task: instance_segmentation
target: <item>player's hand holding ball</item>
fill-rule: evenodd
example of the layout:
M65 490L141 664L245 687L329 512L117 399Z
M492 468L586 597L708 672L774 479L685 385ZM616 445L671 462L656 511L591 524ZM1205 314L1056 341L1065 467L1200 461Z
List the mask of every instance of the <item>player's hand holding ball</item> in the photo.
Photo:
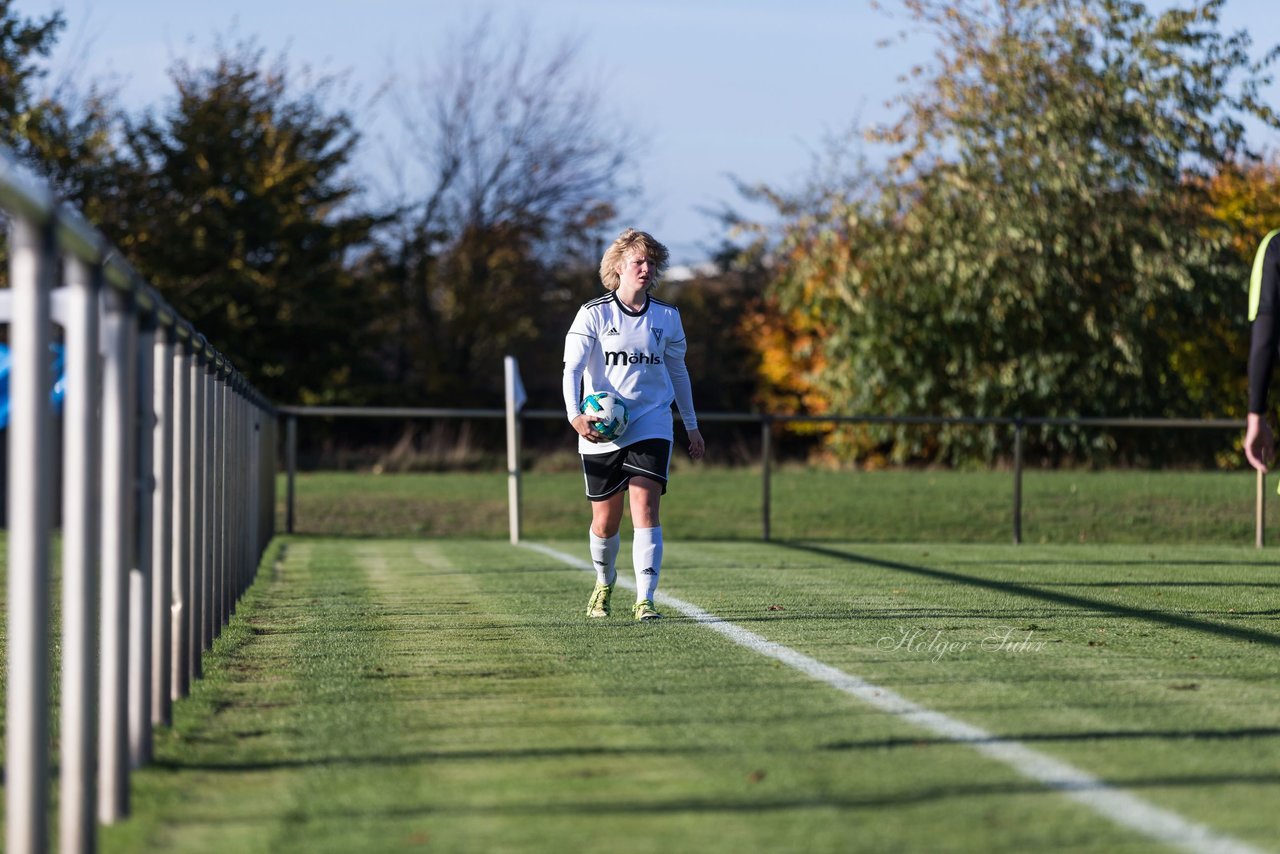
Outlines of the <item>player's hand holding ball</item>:
M588 415L584 414L574 419L571 424L577 433L589 442L598 443L605 441L604 437L594 429L592 419Z
M592 442L612 442L620 438L629 424L629 408L616 393L606 391L587 394L582 400L580 409L583 414L580 418L575 418L573 422L580 435ZM577 427L578 422L584 418L587 422L588 433Z

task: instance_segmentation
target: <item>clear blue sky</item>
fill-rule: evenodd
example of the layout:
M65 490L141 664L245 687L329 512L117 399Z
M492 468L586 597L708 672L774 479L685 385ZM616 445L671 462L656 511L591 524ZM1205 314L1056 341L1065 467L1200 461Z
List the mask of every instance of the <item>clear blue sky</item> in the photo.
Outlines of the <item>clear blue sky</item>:
M346 72L364 93L371 93L397 69L409 76L480 10L489 9L498 22L528 20L536 37L550 41L569 35L581 41L580 64L620 114L625 107L641 141L642 196L626 208L630 222L652 231L671 246L678 262L698 260L717 229L699 209L738 200L728 175L785 186L801 179L825 136L887 116L883 103L900 91L899 74L928 57L931 46L921 37L880 48L906 21L872 9L868 0L646 0L624 4L607 0L253 0L16 0L19 13L38 16L62 7L69 23L56 64L118 81L129 107L159 104L171 91L166 71L175 59L208 57L215 34L253 35L270 52L286 51L291 61L331 73ZM1227 0L1227 29L1248 28L1257 54L1280 41L1280 14L1274 0ZM372 114L353 108L369 129L368 167L373 173L382 165L376 139L390 124L388 100ZM1256 139L1255 145L1275 148L1280 140ZM1280 102L1280 86L1269 92Z

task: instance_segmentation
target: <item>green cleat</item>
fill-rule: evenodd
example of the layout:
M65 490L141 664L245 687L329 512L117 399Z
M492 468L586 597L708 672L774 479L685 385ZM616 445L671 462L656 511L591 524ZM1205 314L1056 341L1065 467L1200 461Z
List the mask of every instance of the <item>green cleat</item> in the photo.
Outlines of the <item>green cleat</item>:
M643 600L633 605L633 614L635 619L639 621L645 621L663 618L661 614L655 610L653 600Z
M611 612L610 605L611 596L614 584L605 585L597 583L592 593L587 612L587 616L593 618L609 617Z

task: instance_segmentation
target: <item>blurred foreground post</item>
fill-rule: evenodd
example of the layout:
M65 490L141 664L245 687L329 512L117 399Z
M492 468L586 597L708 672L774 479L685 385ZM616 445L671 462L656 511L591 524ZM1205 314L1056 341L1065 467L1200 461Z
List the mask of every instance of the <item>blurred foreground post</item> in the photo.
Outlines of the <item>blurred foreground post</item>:
M50 389L51 287L54 265L52 229L17 216L10 223L11 355L8 496L8 613L7 632L8 670L6 716L6 850L13 852L44 851L47 847L46 816L49 798L49 728L46 710L49 703L49 607L52 494Z

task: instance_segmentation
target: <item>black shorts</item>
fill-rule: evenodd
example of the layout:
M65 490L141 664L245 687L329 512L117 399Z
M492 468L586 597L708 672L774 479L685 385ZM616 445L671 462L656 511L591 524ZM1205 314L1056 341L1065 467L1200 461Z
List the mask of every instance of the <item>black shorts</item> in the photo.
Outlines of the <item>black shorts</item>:
M672 443L661 439L646 439L614 451L601 454L582 454L586 494L590 501L604 501L629 485L630 477L640 475L661 483L663 495L666 491Z

